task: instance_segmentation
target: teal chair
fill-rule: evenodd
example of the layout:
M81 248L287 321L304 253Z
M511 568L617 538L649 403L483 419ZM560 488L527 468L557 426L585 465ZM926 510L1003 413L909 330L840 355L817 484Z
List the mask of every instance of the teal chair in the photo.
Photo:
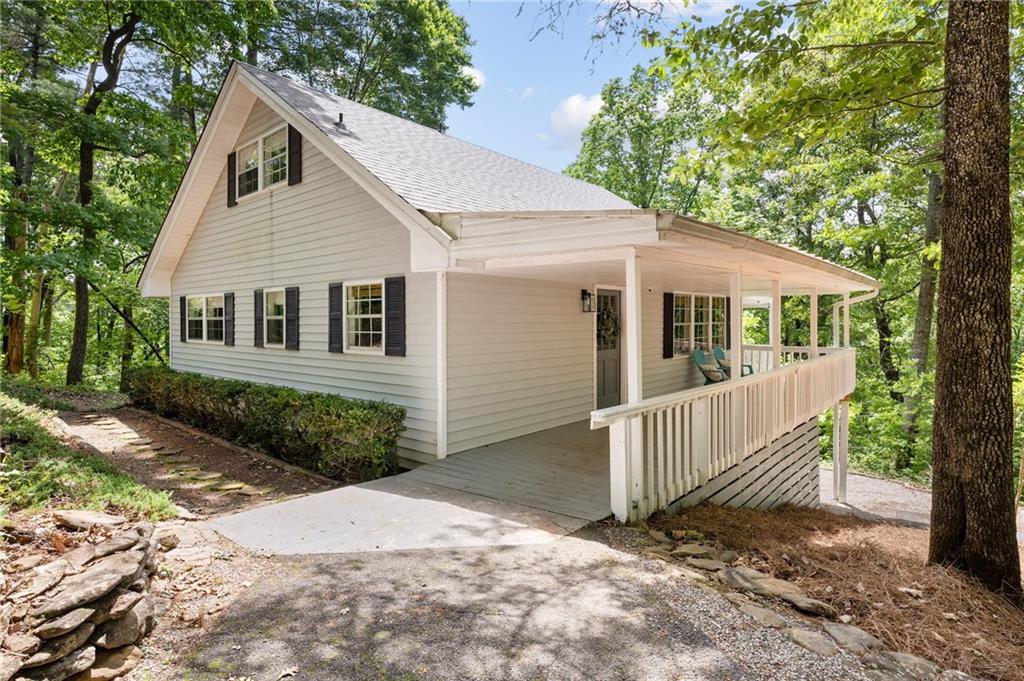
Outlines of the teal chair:
M726 375L727 377L731 376L731 363L724 349L716 346L713 349L714 356L718 364ZM743 364L741 367L741 376L745 376L753 374L754 372L751 365L747 364Z
M703 350L695 349L692 354L695 362L705 378L705 385L714 384L725 380L729 377L724 370L708 356Z

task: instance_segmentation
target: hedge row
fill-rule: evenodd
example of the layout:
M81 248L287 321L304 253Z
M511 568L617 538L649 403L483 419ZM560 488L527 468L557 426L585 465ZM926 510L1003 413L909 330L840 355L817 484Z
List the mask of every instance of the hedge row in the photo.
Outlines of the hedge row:
M392 404L351 399L331 394L303 392L294 389L234 380L214 378L157 367L146 367L134 371L129 378L129 394L136 405L278 458L344 481L373 479L396 472L397 466L397 441L404 428L405 409Z

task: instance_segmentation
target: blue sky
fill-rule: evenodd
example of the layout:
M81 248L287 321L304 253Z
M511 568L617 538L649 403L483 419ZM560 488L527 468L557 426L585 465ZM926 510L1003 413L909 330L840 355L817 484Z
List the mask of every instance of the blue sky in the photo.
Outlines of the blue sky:
M480 145L559 172L574 159L579 146L579 135L588 118L600 104L599 94L604 83L614 76L627 76L637 63L648 63L657 53L634 44L605 45L602 55L589 54L595 6L581 6L567 17L561 34L544 31L531 40L539 21L540 5L517 2L453 2L453 9L467 19L470 33L477 44L472 49L474 66L481 75L483 85L476 94L474 106L463 110L453 106L448 114L449 133Z

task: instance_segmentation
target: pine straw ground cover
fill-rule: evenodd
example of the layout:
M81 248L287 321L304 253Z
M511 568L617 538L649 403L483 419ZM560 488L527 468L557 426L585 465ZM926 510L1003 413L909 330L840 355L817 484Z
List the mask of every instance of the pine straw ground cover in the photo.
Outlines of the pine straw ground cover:
M787 508L772 513L701 505L676 516L652 519L651 526L661 530L691 530L724 547L740 553L742 563L799 584L810 596L830 603L840 613L852 616L852 623L879 638L888 649L920 655L946 668L957 669L976 677L1012 681L1024 681L1024 610L991 593L955 570L927 564L928 530L877 523L811 509Z

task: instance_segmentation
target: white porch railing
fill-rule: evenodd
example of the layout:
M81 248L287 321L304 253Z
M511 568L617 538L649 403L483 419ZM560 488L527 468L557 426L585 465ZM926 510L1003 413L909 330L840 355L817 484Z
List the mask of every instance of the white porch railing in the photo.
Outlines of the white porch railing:
M744 345L742 349L743 364L751 366L756 373L763 373L773 369L772 354L772 345ZM781 346L781 362L783 366L794 362L807 360L811 358L811 349L807 346ZM820 346L818 349L819 355L829 354L841 349L833 346Z
M644 518L730 468L799 425L830 408L853 391L855 384L855 351L851 348L829 348L828 354L737 379L592 412L591 428L609 427L611 467L611 504L614 515L621 520Z

